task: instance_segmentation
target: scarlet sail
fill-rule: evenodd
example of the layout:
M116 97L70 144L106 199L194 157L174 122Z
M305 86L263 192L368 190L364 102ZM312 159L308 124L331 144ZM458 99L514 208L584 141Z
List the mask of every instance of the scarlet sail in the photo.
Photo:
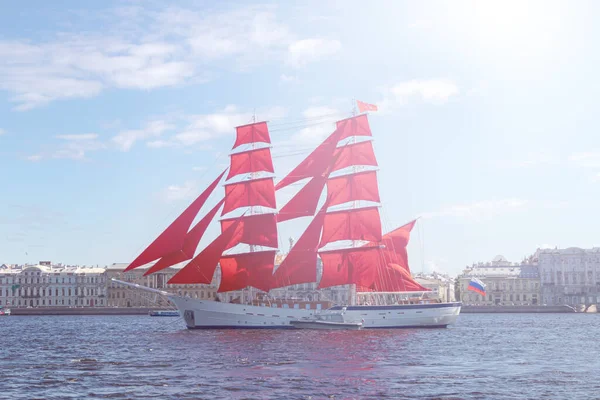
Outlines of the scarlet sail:
M379 207L356 207L341 209L345 204L359 201L380 202L376 171L372 170L356 172L358 166L377 167L372 141L368 140L337 147L341 140L353 137L367 138L372 135L366 114L337 122L335 131L303 161L275 186L272 177L257 177L257 173L274 173L270 147L256 147L256 143L271 143L267 124L263 122L237 127L234 148L245 145L253 148L231 154L230 171L226 178L238 181L225 184L225 198L218 203L189 231L190 225L222 177L224 171L173 224L130 265L129 269L160 259L147 273L152 273L177 263L192 259L168 283L180 284L211 283L218 263L221 269L219 292L232 291L252 287L264 290L317 281L317 260L319 253L323 262L323 273L318 288L350 284L355 284L361 290L384 291L404 291L427 290L412 279L408 266L406 248L414 221L382 237ZM275 271L274 264L276 251L262 248L278 248L277 222L315 215L310 224L279 267ZM194 257L198 244L221 206L223 216L247 208L240 217L222 219L220 235ZM262 208L276 209L275 188L279 189L304 179L310 179L277 214ZM368 241L364 246L339 249L342 241ZM330 178L330 173L355 166L352 173ZM319 212L314 215L326 184L327 194ZM243 174L250 174L250 180L235 179Z
M225 231L214 240L201 252L195 257L184 267L167 282L171 284L192 284L196 283L207 284L211 283L219 260L237 227L241 219L241 217Z
M270 137L268 129L266 122L259 122L237 127L236 130L236 140L233 148L237 147L244 144L248 144L260 142L265 143L271 143Z
M414 280L407 269L395 263L388 263L380 266L379 278L375 279L372 284L365 289L376 292L412 292L431 291ZM363 291L365 288L361 288Z
M334 155L335 161L332 171L340 170L352 166L378 166L377 161L373 149L371 141L365 141L352 144L337 148Z
M326 182L326 178L322 176L315 176L279 211L278 220L280 222L296 218L314 215L322 192Z
M364 207L366 208L336 211L327 213L325 217L323 231L320 244L320 248L335 241L348 240L361 240L378 242L381 241L381 222L378 209L377 207Z
M278 248L276 218L276 214L255 214L242 217L237 228L234 232L229 242L225 248L229 249L240 243ZM231 224L237 223L237 219L223 219L221 222L221 228L224 233Z
M243 207L250 207L249 212L238 219L223 219L221 223L222 233L228 232L235 226L224 245L222 250L240 251L233 248L240 243L250 245L250 252L224 255L220 260L221 272L220 292L243 289L248 286L252 286L262 290L268 290L273 270L275 251L254 251L255 245L277 248L278 244L277 236L276 215L272 212L268 213L254 208L258 206L276 209L275 188L271 177L226 184L225 189L226 195L222 215ZM231 155L231 170L230 177L245 173L274 172L270 151L267 147ZM237 128L237 137L235 147L244 144L250 144L254 146L256 142L270 142L266 123L258 123Z
M128 271L170 254L171 253L182 250L186 235L193 221L208 198L214 190L226 171L223 171L186 210L137 257L124 271Z
M326 171L331 168L331 163L332 157L335 158L334 155L341 131L340 130L336 130L305 159L276 185L277 190L281 189L293 183L307 178L325 175Z
M220 286L217 292L222 292L238 290L251 286L264 291L268 291L271 278L274 266L274 259L276 251L262 251L228 256L221 258L220 263L222 275Z
M231 164L227 178L227 179L240 174L259 172L269 172L273 174L274 170L270 150L269 148L262 148L236 153L231 155Z
M186 236L181 250L171 253L163 257L148 270L143 275L148 275L179 263L185 261L192 259L196 251L198 245L207 228L214 218L219 209L224 204L224 199L222 199L202 218L200 222L194 226Z
M388 262L393 263L402 267L408 271L410 271L408 261L407 246L410 238L410 234L417 220L413 220L397 229L384 235L383 238L383 244L385 248L384 256Z
M342 140L349 137L362 136L372 136L372 133L369 124L367 115L360 115L352 117L337 122L336 126L339 131L341 131L340 136L338 140Z
M376 171L368 171L331 178L327 182L327 205L332 206L342 204L347 202L360 200L376 202L380 202L379 190L378 189Z
M323 273L319 284L319 288L324 288L334 286L349 284L355 284L359 286L369 287L377 280L380 260L380 249L377 247L360 247L320 253L321 258L323 262Z
M316 282L317 248L318 250L319 239L325 215L326 206L324 206L311 222L305 231L282 262L273 275L271 289L288 286L296 284Z
M225 186L225 203L222 214L222 216L236 209L241 207L262 206L272 208L276 208L276 203L274 186L272 178L263 178L259 179L229 184Z

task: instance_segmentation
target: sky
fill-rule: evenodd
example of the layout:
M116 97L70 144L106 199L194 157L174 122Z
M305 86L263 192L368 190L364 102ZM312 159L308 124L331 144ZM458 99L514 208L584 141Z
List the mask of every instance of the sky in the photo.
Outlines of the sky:
M353 98L378 105L379 111L369 116L375 140L384 227L389 230L420 216L409 246L411 271L458 273L467 265L502 255L517 262L541 247L600 247L598 201L600 193L600 141L597 114L600 85L599 27L594 20L600 5L592 1L426 1L234 2L159 1L49 2L39 0L24 3L0 0L0 263L34 263L44 259L69 264L102 265L131 261L226 167L236 126L256 120L269 120L277 179L281 178L333 129L335 120L350 116ZM281 229L281 249L287 249L287 236L298 237L302 230L298 224ZM283 205L291 194L281 192L277 204ZM216 228L207 233L207 241L216 235Z

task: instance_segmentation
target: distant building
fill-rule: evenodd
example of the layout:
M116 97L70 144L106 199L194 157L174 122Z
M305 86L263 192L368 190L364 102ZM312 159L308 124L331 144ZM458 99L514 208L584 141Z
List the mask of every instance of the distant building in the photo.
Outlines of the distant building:
M433 292L428 297L440 299L443 302L450 302L455 301L454 284L454 280L448 276L434 272L434 273L428 275L420 274L415 275L414 279L421 285L426 288L431 290Z
M565 249L539 249L536 253L541 279L543 302L549 305L581 305L600 304L600 248L583 249L573 247Z
M104 269L96 268L56 267L48 265L25 266L21 268L9 268L0 270L0 305L14 308L21 307L85 307L106 306L106 280Z
M499 254L489 263L478 263L466 268L459 277L460 299L465 305L533 305L540 304L541 295L540 286L540 276L538 268L533 259L525 260L522 264L511 263ZM474 276L486 284L486 297L468 290L469 282Z
M125 263L117 263L106 268L108 301L108 306L115 307L161 307L170 305L168 299L163 296L124 286L112 281L112 278L153 288L176 294L193 298L212 300L216 297L218 285L218 275L213 281L213 283L207 285L201 284L167 284L168 280L177 273L180 269L171 267L165 269L147 276L142 276L151 266L144 268L138 268L125 272L124 271L129 264Z

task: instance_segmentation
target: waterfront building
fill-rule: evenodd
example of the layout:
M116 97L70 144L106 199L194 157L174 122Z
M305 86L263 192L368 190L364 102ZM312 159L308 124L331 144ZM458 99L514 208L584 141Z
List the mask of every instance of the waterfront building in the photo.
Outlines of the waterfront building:
M442 302L450 302L455 301L455 293L454 280L447 275L437 273L436 271L431 274L419 274L415 275L415 280L424 287L431 290L427 297L438 299Z
M600 304L600 248L596 247L589 249L572 247L564 249L538 249L535 255L539 268L541 279L543 302L549 305L583 305Z
M0 269L0 305L13 308L24 307L87 307L106 306L106 278L103 268L86 268L58 265L54 266L46 262L43 264Z
M466 305L536 305L541 303L540 274L534 258L530 258L520 263L511 263L504 256L498 255L491 262L483 263L478 263L466 268L458 278L460 294L460 300ZM486 296L466 290L472 277L479 278L486 286Z
M148 276L142 276L153 265L150 265L145 268L139 268L125 272L129 263L116 263L106 267L108 303L109 307L165 307L170 305L168 299L158 294L152 294L133 288L121 285L112 281L112 278L149 287L184 296L200 299L215 299L216 294L218 287L218 274L211 284L207 285L201 284L167 284L168 280L180 270L177 268L170 267Z

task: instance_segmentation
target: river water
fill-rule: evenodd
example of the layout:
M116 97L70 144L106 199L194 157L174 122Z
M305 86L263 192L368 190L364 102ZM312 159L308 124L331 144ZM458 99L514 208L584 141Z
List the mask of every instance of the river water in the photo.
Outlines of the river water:
M585 399L600 398L600 361L597 340L600 324L600 314L462 314L455 325L446 329L424 330L304 331L272 330L187 330L179 318L154 318L146 316L13 316L0 318L0 399L158 398L163 399L319 399L323 398L430 399Z

